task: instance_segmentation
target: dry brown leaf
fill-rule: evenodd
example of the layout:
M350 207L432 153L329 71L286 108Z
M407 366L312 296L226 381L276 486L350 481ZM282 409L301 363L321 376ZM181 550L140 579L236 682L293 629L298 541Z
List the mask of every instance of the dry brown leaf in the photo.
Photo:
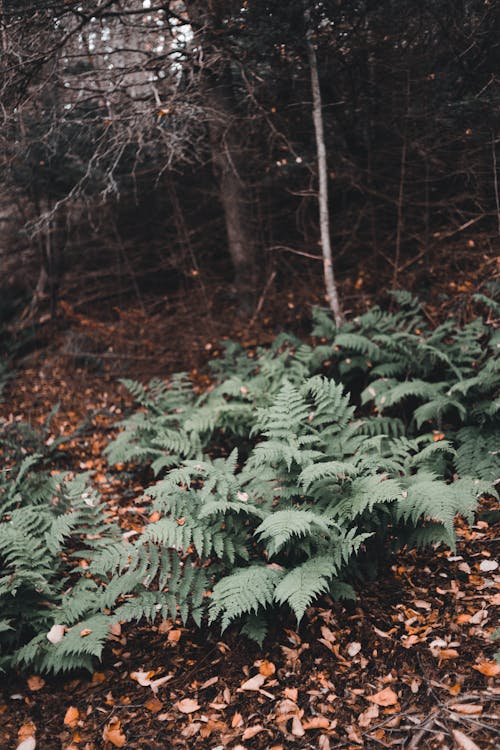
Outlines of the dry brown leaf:
M41 689L45 686L45 680L39 676L36 675L28 677L27 682L28 688L33 692L37 691Z
M260 689L265 682L266 678L263 674L259 673L242 683L239 689L242 690L256 691Z
M186 738L190 738L196 735L200 730L202 726L203 726L201 722L191 722L182 730L181 735Z
M92 633L92 630L88 628L85 628L80 631L80 637L85 637Z
M234 728L241 727L243 723L243 718L242 716L239 712L235 712L232 719L231 724L231 726L234 730Z
M173 629L168 632L167 640L172 643L176 643L180 640L182 633L183 632L179 629Z
M262 725L258 724L248 728L243 732L242 737L243 741L250 739L254 737L261 732L266 730Z
M18 744L16 750L35 750L36 745L36 741L34 737L33 736L29 736Z
M144 705L147 709L153 713L157 713L163 709L163 704L158 698L154 697L146 701Z
M443 649L439 651L438 655L438 659L441 661L447 660L451 660L459 657L459 652L455 649L450 648L448 649Z
M358 718L358 723L360 727L364 728L368 727L373 719L378 718L379 714L379 709L377 704L373 704L360 714Z
M268 677L274 674L276 670L275 664L267 660L263 660L259 666L259 673L265 677Z
M449 691L449 693L453 696L458 696L462 689L462 687L460 683L455 683L454 685L450 686Z
M176 703L176 707L181 713L188 714L195 712L200 709L200 706L196 700L190 698L186 698L181 700Z
M92 684L99 684L105 681L106 677L104 673L96 672L92 674Z
M118 637L121 635L122 627L121 629L121 624L118 622L114 623L110 626L110 633Z
M22 741L31 737L34 737L36 733L36 726L31 720L22 724L18 731L18 740Z
M477 715L482 714L483 708L480 704L460 703L450 705L450 709L455 712L466 715Z
M64 717L64 725L68 726L73 728L77 726L79 718L79 709L71 705L67 710Z
M460 750L481 750L478 745L474 742L465 734L458 730L452 730L453 737L457 745Z
M360 642L352 642L348 644L347 648L347 652L350 657L354 657L355 656L360 652L362 647Z
M493 677L500 674L500 664L493 662L483 662L472 667L485 676L489 677Z
M318 739L318 750L330 750L331 747L329 737L326 735L321 735Z
M355 725L351 725L347 727L347 734L350 741L360 745L364 745L363 737L358 727L354 726Z
M104 728L102 736L104 741L110 743L114 746L120 748L125 746L126 742L126 736L121 730L121 721L117 718L112 718L108 724Z
M389 687L388 687L371 696L367 696L367 700L380 706L390 706L395 705L398 701L398 697L396 693Z
M298 699L298 689L296 688L288 688L288 687L284 689L283 693L285 697L286 698L296 703Z
M301 737L305 735L305 731L303 727L299 716L294 714L292 721L291 734L297 737Z
M330 722L328 718L323 716L318 715L302 723L305 730L326 729L330 728Z

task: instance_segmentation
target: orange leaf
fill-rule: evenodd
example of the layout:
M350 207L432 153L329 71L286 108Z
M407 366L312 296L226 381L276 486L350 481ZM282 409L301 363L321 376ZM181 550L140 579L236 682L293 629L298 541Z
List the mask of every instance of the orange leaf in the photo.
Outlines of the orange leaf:
M493 662L483 662L472 667L485 676L490 677L497 676L500 672L500 664Z
M37 691L43 688L45 684L45 680L39 676L30 676L27 680L27 684L30 691Z
M182 633L182 631L178 629L173 629L168 632L167 640L172 643L175 643L179 641L181 637Z
M398 701L398 696L389 686L381 691L372 696L367 696L367 700L368 700L380 706L388 706L395 705Z
M79 711L75 706L70 706L67 710L65 714L64 720L64 724L69 727L76 727L78 722L79 716Z
M440 661L445 660L450 660L459 657L459 652L455 649L443 649L438 652L438 657Z
M274 674L276 670L274 663L269 661L265 660L260 663L259 668L259 673L263 676L268 677Z
M102 736L105 742L109 742L116 747L121 748L126 744L126 736L121 730L121 724L118 718L113 718L104 728Z
M177 702L176 707L181 713L188 714L195 712L200 709L200 706L196 700L190 698L186 698Z
M85 637L92 633L92 630L88 628L85 628L80 631L80 637Z
M328 729L330 726L330 722L328 718L323 716L316 716L302 723L305 730L324 729Z

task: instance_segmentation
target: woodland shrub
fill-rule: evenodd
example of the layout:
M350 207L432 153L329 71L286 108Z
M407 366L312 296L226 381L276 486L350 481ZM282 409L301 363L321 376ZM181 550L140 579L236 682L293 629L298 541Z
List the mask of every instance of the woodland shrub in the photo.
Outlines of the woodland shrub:
M137 538L123 538L104 518L96 496L87 494L82 477L45 490L41 504L25 487L18 497L8 478L1 534L30 534L40 557L28 558L25 545L0 553L3 570L1 595L12 604L4 623L8 661L56 670L88 665L101 651L111 623L162 617L220 624L223 630L234 622L259 643L265 636L269 615L289 608L299 622L317 597L327 592L335 598L355 597L353 584L385 552L405 545L454 544L454 519L459 513L471 522L479 495L493 492L498 473L496 411L498 403L498 338L492 325L480 319L460 328L451 320L432 330L413 297L398 293L395 313L374 308L337 331L324 311L315 312L315 346L289 336L278 337L271 348L249 353L234 343L227 344L225 357L212 363L213 388L197 396L186 375L175 375L169 383L156 380L147 385L126 381L140 408L122 423L122 431L108 449L108 461L150 465L157 479L146 491L154 518ZM53 625L66 627L56 645L46 639ZM28 586L29 614L16 592ZM15 481L23 484L30 476L21 469ZM43 580L29 576L39 568Z

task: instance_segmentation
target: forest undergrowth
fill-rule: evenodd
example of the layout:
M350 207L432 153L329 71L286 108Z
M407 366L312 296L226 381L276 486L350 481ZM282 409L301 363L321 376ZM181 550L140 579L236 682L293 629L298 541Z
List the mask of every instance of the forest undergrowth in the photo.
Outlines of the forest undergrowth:
M378 586L377 576L411 580L416 559L427 569L457 561L462 578L478 588L481 608L472 612L464 600L449 632L436 632L439 617L432 603L418 597L399 637L399 652L426 654L440 670L461 657L457 626L467 626L475 645L472 668L489 683L500 670L494 661L493 622L488 608L498 603L498 564L488 544L472 567L461 554L463 543L478 543L498 521L498 365L497 302L477 294L477 318L462 326L451 318L436 327L429 323L417 299L398 291L389 310L375 306L337 331L328 314L317 308L310 343L283 333L268 346L250 348L226 341L223 355L212 360L202 389L187 372L146 384L127 379L127 417L115 424L124 404L109 403L73 434L52 432L53 413L38 430L14 417L3 421L1 439L4 468L0 476L2 575L0 582L2 667L39 675L87 669L94 674L111 649L121 654L134 633L154 633L174 649L181 638L196 643L195 625L215 645L250 637L260 645L263 655L287 637L298 662L311 631L340 667L367 668L363 635L341 644L335 628L347 635L362 597ZM325 709L306 720L295 693L289 693L276 730L291 743L313 731L327 749L331 738L355 746L366 742L380 711L392 714L401 701L389 677L363 711L340 731ZM238 690L260 700L275 683L276 658L257 660ZM233 715L231 730L224 721L208 733L265 741L267 723L253 733ZM157 691L169 682L158 670L136 670L139 684ZM177 699L177 712L194 726L199 697ZM91 444L92 460L75 460L75 446L86 444L99 422L105 433ZM107 742L121 747L122 724L109 720ZM392 632L372 624L381 639L392 639ZM461 601L456 582L453 578L448 593ZM449 682L459 703L462 685ZM203 740L203 720L191 737ZM260 651L245 640L245 654ZM384 743L392 737L384 723Z

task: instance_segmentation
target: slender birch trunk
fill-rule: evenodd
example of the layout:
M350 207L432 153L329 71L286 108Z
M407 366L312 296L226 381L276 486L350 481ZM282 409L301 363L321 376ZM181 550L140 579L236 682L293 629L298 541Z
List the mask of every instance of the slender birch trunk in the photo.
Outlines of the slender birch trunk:
M327 299L337 327L341 327L344 321L344 317L339 297L334 274L330 233L330 223L328 201L328 172L323 120L321 95L316 54L310 22L310 13L306 7L304 13L306 24L306 37L309 62L313 105L313 119L315 132L319 185L318 199L321 243L323 260L324 278L327 295Z

